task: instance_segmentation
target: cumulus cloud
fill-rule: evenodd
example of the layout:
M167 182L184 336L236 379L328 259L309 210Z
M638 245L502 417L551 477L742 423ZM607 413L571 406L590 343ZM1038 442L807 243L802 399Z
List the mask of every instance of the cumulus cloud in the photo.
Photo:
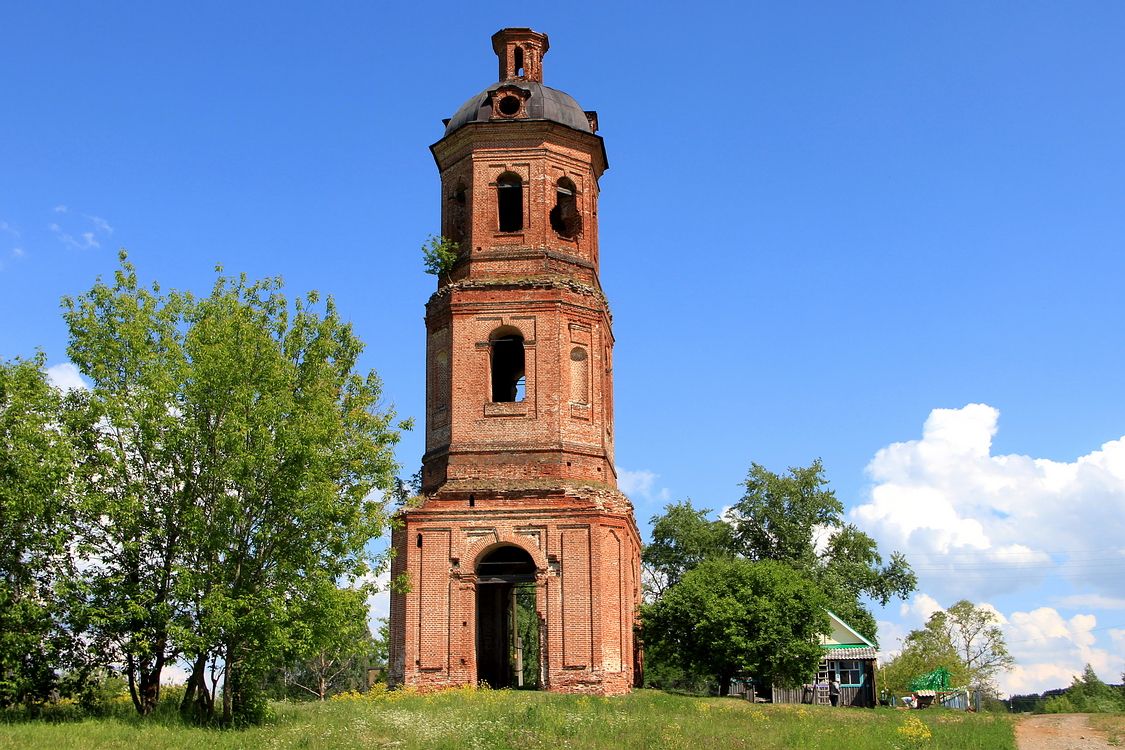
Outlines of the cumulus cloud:
M959 409L934 409L925 423L921 439L893 444L878 451L866 469L873 482L868 501L851 510L851 518L886 547L904 551L923 580L939 597L981 599L1043 581L1046 576L1061 575L1080 588L1118 599L1125 596L1125 473L1125 438L1110 442L1070 463L1018 455L992 455L992 440L998 430L999 410L985 404L971 404Z
M1054 608L1040 607L1030 611L1010 613L1003 629L1009 648L1017 663L1009 673L1001 676L999 682L1002 690L1014 694L1037 692L1069 685L1072 677L1081 673L1085 664L1090 664L1102 680L1115 681L1125 667L1121 639L1114 637L1115 630L1109 630L1110 640L1117 645L1112 650L1097 646L1097 617L1092 614L1078 614L1066 619Z
M657 480L660 475L647 469L631 470L617 467L617 476L619 489L634 501L665 503L671 499L671 492L667 487L657 487Z
M48 380L54 387L67 391L74 389L89 389L88 385L82 377L77 367L69 361L51 366L46 369Z
M655 481L658 475L648 470L629 470L618 467L617 471L619 488L627 495L647 495L651 493Z

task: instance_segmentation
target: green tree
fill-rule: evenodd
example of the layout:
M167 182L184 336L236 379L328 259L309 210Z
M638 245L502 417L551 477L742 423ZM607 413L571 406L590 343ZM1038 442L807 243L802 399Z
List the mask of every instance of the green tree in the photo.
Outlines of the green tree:
M940 666L949 670L953 684L977 687L989 692L995 692L993 681L996 674L1013 666L1015 662L1008 650L994 611L988 607L974 605L966 600L961 600L945 610L940 610L932 614L923 628L911 631L904 640L902 652L885 668L888 687L902 693L910 679Z
M441 280L445 280L455 264L459 256L459 244L444 237L430 236L422 247L425 272L436 276Z
M124 254L112 288L100 282L78 299L63 298L64 316L70 332L69 357L91 381L90 407L95 426L81 443L80 498L76 514L78 551L84 562L83 575L76 588L83 627L108 662L121 660L137 712L148 715L158 703L163 667L181 653L173 636L183 609L176 595L184 553L196 542L191 536L198 480L190 431L181 417L184 403L182 385L189 371L182 323L191 299L175 292L162 296L158 286L142 288Z
M0 363L0 520L0 635L0 706L46 698L56 683L57 672L76 645L65 623L65 614L58 590L70 572L70 555L66 546L70 535L71 497L70 492L74 455L65 396L49 384L43 371L44 359L41 353L32 359ZM80 401L82 396L76 393L69 400Z
M327 588L310 601L290 608L289 616L292 621L289 631L287 661L279 674L287 697L302 697L324 700L331 695L346 690L365 689L368 666L374 666L378 646L368 626L366 600L369 592L364 588L337 588L332 582L326 581L321 584Z
M1074 677L1071 686L1067 689L1065 696L1071 703L1074 711L1086 713L1113 713L1125 710L1125 702L1122 698L1121 692L1101 681L1090 664L1086 664L1082 675Z
M801 683L814 673L822 654L817 637L829 630L824 599L819 590L790 566L771 561L752 562L744 559L709 559L696 566L654 603L642 608L644 635L685 671L709 674L718 681L720 694L727 694L731 678L750 678L785 686Z
M756 463L752 465L744 484L745 494L729 511L728 518L733 526L736 552L750 560L774 560L790 565L816 583L825 593L829 607L870 640L876 641L875 619L862 601L865 596L884 605L893 597L906 598L916 587L916 578L905 558L896 551L885 565L874 540L855 526L844 522L842 505L828 485L821 462L818 458L809 467L791 467L787 475L779 475Z
M224 722L255 720L264 709L261 680L281 658L297 624L290 611L318 612L315 601L344 577L362 578L373 564L364 546L388 521L382 495L391 489L396 467L392 450L405 423L395 424L393 411L381 405L381 384L374 372L355 372L362 345L331 302L311 293L289 304L279 279L218 278L209 297L142 288L123 253L113 287L99 282L83 296L63 301L71 334L70 357L94 383L91 398L100 426L87 446L82 544L91 561L85 587L85 608L92 632L123 653L135 705L144 714L156 704L161 670L170 659L183 655L193 667L183 705L211 716L216 682L221 682Z
M644 567L646 592L652 598L658 598L670 587L678 583L684 574L707 559L732 556L734 551L732 527L724 521L708 519L709 509L695 509L690 499L667 505L663 514L652 517L652 541L643 548L642 563Z

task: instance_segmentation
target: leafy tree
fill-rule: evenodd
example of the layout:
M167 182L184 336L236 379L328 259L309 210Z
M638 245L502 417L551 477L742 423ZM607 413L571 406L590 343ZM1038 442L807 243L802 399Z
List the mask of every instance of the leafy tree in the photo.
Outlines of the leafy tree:
M897 697L909 694L909 682L942 666L949 671L951 683L957 686L967 685L970 681L969 673L962 663L952 643L945 639L926 637L920 629L908 635L903 644L903 650L883 667L880 678L881 687Z
M1102 682L1098 677L1090 664L1086 664L1082 675L1074 677L1071 686L1066 690L1064 695L1054 699L1049 699L1044 703L1043 710L1047 713L1080 712L1085 713L1113 713L1125 710L1125 704L1120 691Z
M372 562L364 548L388 521L382 495L391 489L395 471L393 448L406 422L395 425L393 412L381 405L381 384L374 372L354 372L362 346L330 298L322 303L315 291L289 305L278 279L218 278L209 297L142 288L123 253L113 287L99 281L86 295L64 301L71 334L70 357L93 382L91 400L99 424L86 447L81 544L90 561L83 601L93 635L123 653L134 702L141 714L150 711L158 698L160 671L170 659L183 655L193 667L182 706L213 714L216 684L221 681L224 722L255 720L265 708L260 682L298 635L294 611L329 612L316 604L344 577L363 578Z
M653 604L645 606L642 613L646 637L686 671L712 675L719 683L720 694L726 694L731 679L752 677L782 686L802 683L815 670L822 653L816 637L829 629L821 592L790 566L771 561L752 562L744 559L708 559L695 567Z
M678 583L684 574L707 559L732 556L734 549L732 527L724 521L708 519L709 510L694 508L690 499L682 502L666 505L664 514L652 517L652 541L644 547L642 555L647 593L653 598L658 598L670 587Z
M827 597L829 607L870 640L876 640L875 619L861 601L865 596L885 605L893 597L905 598L916 587L916 578L903 556L895 551L885 565L874 540L855 526L843 522L843 505L828 486L821 461L817 459L809 467L791 467L787 475L779 475L756 463L752 464L744 485L746 493L730 510L728 517L734 529L735 551L750 560L775 560L792 566L820 586Z
M196 541L192 536L198 481L192 436L182 417L184 402L182 386L189 371L182 323L191 299L175 292L162 297L158 286L142 288L124 254L112 288L100 282L79 299L63 298L64 316L70 332L69 357L91 381L90 409L96 421L80 447L83 457L78 478L82 485L76 519L79 552L85 562L78 590L84 628L109 661L122 660L133 703L139 713L148 715L158 703L162 668L181 653L172 635L183 612L176 595L184 554Z
M977 606L966 600L961 600L945 610L940 610L932 614L923 628L911 631L904 640L902 653L886 667L888 687L899 692L905 691L908 680L942 665L949 670L953 684L974 686L994 692L992 681L998 672L1011 668L1016 663L1008 651L994 611L984 606Z
M337 588L327 580L323 585L330 588L314 599L290 610L289 615L293 622L290 629L288 663L283 666L279 675L285 697L303 697L324 700L331 695L344 690L358 690L366 687L367 668L374 665L378 646L367 625L366 589Z
M430 236L422 246L424 266L426 273L438 276L439 280L448 275L458 259L459 247L458 243L444 237Z
M58 669L77 644L65 626L65 615L57 589L70 570L70 556L66 547L70 529L70 478L74 468L74 456L64 395L49 384L43 371L44 359L42 353L31 359L0 363L0 520L0 634L0 707L18 702L45 699L55 685ZM81 400L77 393L70 400Z

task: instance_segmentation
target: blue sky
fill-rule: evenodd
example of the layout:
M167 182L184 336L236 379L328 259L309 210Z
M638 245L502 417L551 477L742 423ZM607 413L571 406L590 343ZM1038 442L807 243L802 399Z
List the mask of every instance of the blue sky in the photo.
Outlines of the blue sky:
M441 120L497 76L489 36L502 26L530 26L551 36L544 81L598 111L611 165L601 183L601 276L615 315L618 463L643 527L665 502L689 497L716 510L735 501L751 460L778 471L820 457L851 518L890 549L902 549L920 572L919 595L880 614L885 649L937 607L965 597L996 607L1021 666L1000 683L1012 692L1060 686L1088 660L1109 681L1125 671L1125 293L1125 7L1118 3L832 3L555 6L512 12L510 4L170 3L7 3L0 17L0 359L44 350L56 374L66 373L66 334L57 303L113 271L117 247L127 247L143 278L206 292L216 263L253 277L282 275L290 292L330 292L368 345L363 364L377 369L401 415L423 415L423 305L435 282L422 272L419 245L438 228L438 179L428 147L442 135ZM402 441L400 460L412 472L422 453L421 428Z

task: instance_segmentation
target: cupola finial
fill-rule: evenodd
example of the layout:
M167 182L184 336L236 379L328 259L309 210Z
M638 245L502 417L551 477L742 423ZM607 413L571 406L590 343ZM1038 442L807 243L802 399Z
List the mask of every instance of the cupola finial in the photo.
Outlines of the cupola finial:
M548 50L549 43L547 35L536 32L528 28L504 28L492 36L493 48L499 59L499 81L522 80L543 83L542 59Z

